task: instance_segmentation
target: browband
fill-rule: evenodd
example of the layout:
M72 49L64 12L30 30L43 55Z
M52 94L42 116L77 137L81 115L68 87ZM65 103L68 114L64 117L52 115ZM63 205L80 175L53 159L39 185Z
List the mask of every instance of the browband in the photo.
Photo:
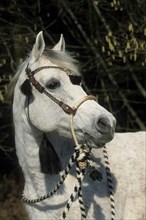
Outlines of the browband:
M81 76L75 75L74 75L70 72L72 71L66 68L55 66L46 66L40 67L32 71L31 72L30 67L29 69L27 65L26 69L26 73L27 75L31 73L31 75L33 75L40 71L44 69L51 69L49 68L59 69L65 72L66 72L69 77L71 82L72 82L72 84L76 85L80 85L81 81Z

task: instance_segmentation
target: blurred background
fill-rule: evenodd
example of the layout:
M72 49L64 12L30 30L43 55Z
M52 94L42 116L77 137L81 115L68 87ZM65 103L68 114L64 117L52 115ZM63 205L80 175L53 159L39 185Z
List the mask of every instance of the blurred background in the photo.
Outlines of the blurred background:
M132 132L146 129L146 120L145 114L146 104L146 0L47 0L4 0L0 2L0 102L0 219L5 220L27 220L21 200L21 194L23 186L23 178L18 163L15 151L14 137L12 117L11 102L5 97L8 92L8 86L15 73L19 65L31 50L35 40L36 35L40 30L44 30L44 36L47 46L54 46L58 41L62 32L66 42L67 50L74 53L74 57L78 60L85 88L89 93L97 96L100 104L113 113L117 120L116 132Z

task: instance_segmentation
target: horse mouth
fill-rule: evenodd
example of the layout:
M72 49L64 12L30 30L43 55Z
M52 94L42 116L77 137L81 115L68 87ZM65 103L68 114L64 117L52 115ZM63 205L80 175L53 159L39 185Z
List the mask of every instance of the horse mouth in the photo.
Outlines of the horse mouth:
M99 148L103 147L106 143L107 142L103 142L95 138L87 133L85 133L85 141L87 145L91 148Z
M77 130L79 131L76 131L77 138L80 144L81 143L86 143L88 147L93 148L102 148L104 145L112 140L114 136L114 132L106 134L106 135L99 134L99 136L95 137L87 132L83 132L82 130Z

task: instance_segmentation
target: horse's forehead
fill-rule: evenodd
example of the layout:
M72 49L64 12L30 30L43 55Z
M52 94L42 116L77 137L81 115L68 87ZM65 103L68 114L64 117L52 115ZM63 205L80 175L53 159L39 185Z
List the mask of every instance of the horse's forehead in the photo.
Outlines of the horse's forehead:
M56 64L52 62L47 58L43 56L43 57L40 58L38 62L36 62L36 66L38 67L47 66L58 66Z
M64 72L58 69L50 68L48 69L46 69L42 70L36 74L36 79L43 81L41 82L45 81L44 82L52 78L55 78L59 80L65 81L67 74Z
M52 62L48 59L44 58L41 58L30 67L31 69L31 71L33 71L37 69L38 68L48 66L52 67L57 66L57 65ZM38 77L40 75L46 75L46 73L54 74L59 72L58 71L57 69L49 68L47 69L43 69L37 72L37 73L34 75Z
M66 76L70 74L73 75L80 76L80 73L75 70L75 72L73 69L71 65L71 64L66 66L64 61L63 63L60 62L55 62L55 61L53 62L44 56L42 57L36 62L31 66L31 69L32 71L38 68L42 67L49 66L49 68L43 69L42 70L37 72L35 75L38 75L38 79L40 75L41 79L43 76L46 77L54 76L58 77L61 73L61 78L65 78ZM66 70L60 69L62 68L66 69ZM52 68L54 67L59 67L57 68ZM66 71L68 68L69 72L67 71ZM45 75L48 74L50 75Z

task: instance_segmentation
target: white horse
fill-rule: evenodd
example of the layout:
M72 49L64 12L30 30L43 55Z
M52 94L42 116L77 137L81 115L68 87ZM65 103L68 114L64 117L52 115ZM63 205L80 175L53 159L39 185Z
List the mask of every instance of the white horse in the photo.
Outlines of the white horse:
M24 197L28 214L30 220L39 220L67 219L81 219L81 211L80 206L84 205L86 211L87 219L92 219L107 220L111 219L134 220L144 220L145 218L145 151L145 132L115 134L113 141L114 131L116 121L112 114L99 105L92 96L88 96L82 88L80 84L80 75L74 60L65 51L65 44L62 34L59 42L52 50L46 49L42 33L41 31L36 37L36 41L29 56L20 67L12 83L12 88L14 89L13 110L13 116L15 128L15 138L17 154L25 179L24 193ZM69 161L74 152L74 143L70 129L70 116L72 116L73 130L79 146L90 146L92 162L102 175L103 180L93 180L87 171L82 182L82 190L77 193L72 204L67 202L69 198L72 199L72 193L75 194L75 188L79 183L76 176L75 166L76 161L66 178L57 191L57 184ZM110 169L113 180L113 186L115 201L115 208L110 203L108 181L105 167L102 147L109 141L112 141L106 145L108 149ZM37 203L27 203L28 201L37 199L51 191L55 186L56 192L54 195L44 200ZM83 199L83 205L78 199L79 193L82 193ZM115 217L111 217L111 208L115 213ZM87 157L84 161L89 171ZM65 216L61 215L64 211ZM82 219L86 218L82 216Z

